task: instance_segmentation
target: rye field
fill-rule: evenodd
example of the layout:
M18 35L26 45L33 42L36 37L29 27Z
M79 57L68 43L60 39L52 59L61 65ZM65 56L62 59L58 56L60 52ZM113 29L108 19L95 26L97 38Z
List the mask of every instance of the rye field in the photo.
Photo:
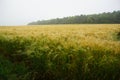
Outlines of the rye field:
M120 80L120 24L76 24L72 25L49 25L17 26L8 26L10 27L2 26L0 28L0 80Z

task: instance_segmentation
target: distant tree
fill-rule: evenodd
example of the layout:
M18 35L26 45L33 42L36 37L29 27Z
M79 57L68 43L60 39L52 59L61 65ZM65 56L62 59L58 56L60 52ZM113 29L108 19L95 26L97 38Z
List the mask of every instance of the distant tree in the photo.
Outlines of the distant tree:
M120 23L120 11L115 11L106 13L105 12L100 14L86 15L81 15L66 17L62 18L58 18L49 20L45 20L33 22L32 22L27 25L34 25L49 24L81 24L82 23L83 24L88 23L92 24L93 22L94 24L101 23Z

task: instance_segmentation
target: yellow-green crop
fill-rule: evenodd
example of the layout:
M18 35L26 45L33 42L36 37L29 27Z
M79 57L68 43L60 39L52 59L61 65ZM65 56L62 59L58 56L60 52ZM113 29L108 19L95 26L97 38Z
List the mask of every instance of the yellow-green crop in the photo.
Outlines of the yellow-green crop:
M76 24L72 25L43 25L27 26L5 27L0 26L0 75L0 79L4 79L7 78L11 80L15 79L20 80L119 80L120 78L120 34L119 36L120 30L120 24Z

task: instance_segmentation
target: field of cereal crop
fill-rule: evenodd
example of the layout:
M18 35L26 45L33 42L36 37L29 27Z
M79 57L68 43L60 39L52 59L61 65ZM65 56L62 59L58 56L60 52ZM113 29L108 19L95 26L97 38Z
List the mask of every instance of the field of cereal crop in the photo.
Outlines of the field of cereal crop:
M73 25L46 25L24 26L13 26L15 27L9 26L1 26L0 29L0 80L120 80L120 24L75 24Z

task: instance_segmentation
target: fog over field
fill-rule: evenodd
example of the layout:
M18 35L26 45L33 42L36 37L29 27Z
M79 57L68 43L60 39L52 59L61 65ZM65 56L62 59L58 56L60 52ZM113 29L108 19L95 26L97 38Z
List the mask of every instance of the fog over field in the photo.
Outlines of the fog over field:
M120 80L120 0L0 0L0 80Z
M3 25L25 25L30 22L34 21L47 19L58 18L69 16L79 15L84 14L90 14L106 12L110 12L120 10L120 0L0 0L0 23L1 27Z

